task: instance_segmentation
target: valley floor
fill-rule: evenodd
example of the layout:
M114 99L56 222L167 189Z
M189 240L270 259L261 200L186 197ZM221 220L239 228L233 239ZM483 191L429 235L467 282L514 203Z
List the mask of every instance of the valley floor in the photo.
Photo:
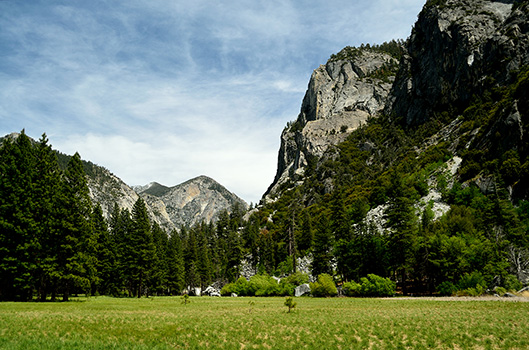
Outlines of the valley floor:
M94 297L65 303L0 303L0 349L272 349L529 349L529 303L503 302L510 299L480 298L476 300L465 298L405 298L371 299L338 298L322 299L304 297L295 299L297 306L290 314L284 304L286 298L227 298L191 297L186 305L180 297L160 297L136 299L118 299L106 297Z

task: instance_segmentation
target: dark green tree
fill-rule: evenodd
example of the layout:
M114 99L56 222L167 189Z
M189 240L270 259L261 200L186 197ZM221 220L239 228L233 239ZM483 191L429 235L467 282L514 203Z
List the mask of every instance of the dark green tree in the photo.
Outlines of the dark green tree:
M167 270L168 262L167 252L168 246L168 237L166 232L155 222L154 222L151 229L155 251L153 262L153 266L149 281L150 289L162 296L167 291L168 275L168 268Z
M196 266L197 266L197 272L200 277L201 288L205 288L211 283L213 270L211 265L209 249L208 242L205 230L207 229L207 225L203 224L198 234L197 246L198 246Z
M173 231L168 241L167 254L168 284L169 294L180 294L185 286L185 269L182 248L182 241L177 232Z
M93 233L97 239L96 253L97 259L97 277L96 282L92 287L93 294L97 294L114 295L118 294L119 287L116 283L115 277L118 273L117 269L116 248L111 236L106 220L104 218L102 209L99 203L94 206L91 218L91 221Z
M299 238L297 239L298 249L302 255L307 253L311 248L313 244L314 236L311 217L308 211L304 210L302 215L301 228L299 234Z
M84 292L90 292L91 284L95 280L97 263L94 250L98 237L93 237L90 226L91 202L83 166L80 156L77 152L70 160L64 175L60 202L60 206L62 218L60 228L60 242L57 248L58 272L58 282L63 295L63 301L67 301L72 290L80 290Z
M186 246L184 255L186 276L186 285L192 288L199 287L201 284L200 275L198 269L198 246L196 234L196 230L190 229L187 233ZM186 231L183 230L185 234Z
M35 169L36 162L35 153L30 140L23 131L14 142L8 139L4 140L3 145L0 149L0 281L0 298L4 300L27 300L31 298L37 272L37 262L35 258L38 252L38 244L37 224L33 214L36 199L33 192L34 182L36 176Z
M322 274L328 274L332 275L332 270L331 263L333 259L332 248L333 245L332 234L327 212L323 212L319 215L317 226L315 230L313 249L312 276L318 276Z
M57 248L60 243L58 239L61 218L59 208L60 204L61 182L62 171L60 170L56 153L52 149L45 134L43 134L36 147L36 164L35 169L37 175L34 182L33 194L35 199L34 217L37 224L37 233L39 245L37 253L37 284L38 298L42 301L46 300L48 292L56 290L56 274L58 270L57 259Z
M135 288L134 295L139 298L146 292L145 288L152 273L153 266L155 259L156 248L152 236L150 222L144 200L140 197L134 204L132 212L132 222L131 231L129 236L131 249L127 252L131 255L125 260L128 262L132 280L132 284Z
M115 248L116 258L116 264L115 268L116 272L113 277L113 283L116 288L116 294L120 295L122 291L126 290L129 296L133 296L135 289L133 285L132 266L131 261L134 253L130 238L132 230L132 221L130 212L126 209L119 209L116 203L111 214L109 223L112 243Z

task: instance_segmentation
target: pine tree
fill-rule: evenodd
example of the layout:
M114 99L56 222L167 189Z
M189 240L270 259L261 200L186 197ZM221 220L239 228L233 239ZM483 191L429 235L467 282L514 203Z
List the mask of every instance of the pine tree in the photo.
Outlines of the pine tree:
M35 259L38 249L37 224L33 215L33 211L35 207L33 189L33 182L35 178L35 161L34 150L28 137L23 133L13 142L6 139L0 149L0 281L0 298L6 300L27 300L31 298L37 268Z
M144 292L144 288L149 278L152 271L156 248L153 242L151 231L150 221L148 215L144 200L140 197L135 203L132 212L132 226L129 238L131 247L132 248L129 252L131 255L128 260L133 284L136 288L134 293L139 299Z
M115 285L116 263L116 255L114 243L111 238L107 223L103 216L103 212L99 202L93 209L91 220L93 234L98 238L96 250L97 254L97 274L96 283L92 286L93 293L104 294L109 295L116 294L117 290L117 286Z
M71 290L78 288L85 292L89 291L95 278L96 259L94 253L95 239L91 235L90 223L91 203L83 165L80 157L77 152L70 160L64 175L61 196L61 211L62 219L60 227L60 238L57 255L58 259L58 280L63 293L63 301L68 301Z
M387 218L387 225L392 231L389 238L389 247L391 264L396 275L400 275L404 293L406 293L406 283L408 271L413 262L411 261L414 255L411 250L413 245L412 241L415 237L418 229L416 220L417 221L409 194L401 172L395 170L391 173L392 193L390 204L386 212Z
M303 212L300 233L299 238L297 239L299 251L304 254L312 247L314 238L314 234L312 226L312 220L308 211L304 210Z
M212 275L212 271L211 262L209 256L209 251L208 242L205 233L205 225L201 225L203 226L198 235L198 239L197 246L198 244L197 259L197 271L200 277L201 284L201 288L205 288L211 283Z
M48 140L45 134L43 134L36 148L36 154L37 160L35 169L38 175L35 180L34 193L36 200L36 206L34 211L35 219L38 224L37 231L39 246L37 257L38 265L37 288L40 300L45 302L48 292L55 289L57 272L58 270L56 248L59 244L58 238L61 217L58 209L60 205L61 179L62 172L59 167L57 155L48 144Z
M167 253L168 271L168 286L170 294L180 294L185 286L185 275L184 262L182 248L182 241L177 232L173 231L168 241Z
M250 259L251 264L254 270L259 262L259 248L258 244L259 232L259 223L258 218L253 214L249 219L245 226L243 230L243 246L245 249L246 253L249 253L251 258Z
M110 237L116 253L116 266L115 273L113 277L113 283L116 287L116 292L119 293L125 288L128 292L129 296L133 296L135 289L133 286L131 260L134 252L131 244L130 237L132 230L132 221L130 212L126 209L120 210L116 203L111 214L109 223L111 236Z
M185 263L186 277L186 285L191 288L199 287L201 283L197 265L198 259L198 247L195 230L189 230L187 235L186 246L184 256Z
M318 224L315 230L313 254L312 273L313 276L318 276L321 274L332 274L331 262L332 262L332 235L329 221L327 213L323 212L319 217Z
M155 222L154 222L151 229L155 251L153 259L153 266L150 278L150 288L158 293L163 294L167 290L168 276L168 256L167 258L168 240L167 233Z

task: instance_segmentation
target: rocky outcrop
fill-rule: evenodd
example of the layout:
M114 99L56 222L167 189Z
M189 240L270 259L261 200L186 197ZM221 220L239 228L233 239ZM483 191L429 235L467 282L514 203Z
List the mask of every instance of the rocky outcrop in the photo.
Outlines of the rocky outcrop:
M396 117L402 117L407 125L421 124L432 118L436 112L450 111L458 113L468 104L474 94L478 95L496 84L506 85L513 77L513 73L523 66L529 64L529 35L528 4L516 5L514 0L491 1L487 0L444 0L442 1L428 1L419 16L413 30L396 79L386 111Z
M93 170L87 178L87 182L89 189L91 198L93 203L98 203L101 205L104 217L108 220L115 205L122 209L127 209L131 213L135 202L138 200L139 196L131 187L127 185L119 178L103 167L92 165ZM151 200L146 200L148 214L151 221L155 222L161 227L169 232L177 228L171 220L165 209L163 202L155 198Z
M202 221L208 222L217 220L221 211L226 210L230 211L233 206L238 206L241 210L245 211L248 207L247 203L231 192L214 180L205 176L200 176L173 187L167 187L156 183L152 183L148 186L136 187L141 190L139 193L154 211L158 211L163 214L165 211L169 220L177 227L184 225L191 226Z
M311 291L309 284L303 284L301 285L296 287L295 290L295 297L300 297L306 295L310 295Z
M363 49L355 51L355 56L350 59L332 60L316 69L312 75L297 120L286 127L281 136L281 143L278 159L278 168L274 181L265 194L264 199L271 200L278 194L280 186L290 181L296 181L297 177L302 177L305 170L311 160L322 156L330 147L343 141L350 133L382 110L386 102L387 97L391 88L392 76L387 76L387 71L398 64L396 59L387 54L368 49Z

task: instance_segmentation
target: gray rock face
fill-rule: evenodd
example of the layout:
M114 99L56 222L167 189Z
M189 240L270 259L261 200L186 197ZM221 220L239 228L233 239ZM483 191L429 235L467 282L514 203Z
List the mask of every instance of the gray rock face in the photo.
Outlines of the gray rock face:
M98 172L94 175L87 177L87 181L90 192L90 196L93 202L101 205L104 217L108 220L115 204L121 209L128 209L131 213L135 202L138 200L139 196L132 188L127 185L119 178L103 167L98 167ZM150 220L157 223L162 228L169 232L176 228L176 227L169 217L164 207L163 202L156 200L151 201L146 201L146 205Z
M215 297L221 297L220 290L212 286L208 286L202 293L202 295L205 295Z
M242 210L247 210L248 204L212 179L205 176L201 176L174 187L167 187L156 183L152 183L146 186L138 186L131 188L120 179L102 167L99 176L88 178L91 200L101 204L104 216L108 219L116 203L120 209L132 210L134 204L140 196L145 200L150 219L158 224L168 232L179 228L183 225L193 225L197 222L215 220L223 209L230 210L233 205L238 204Z
M143 188L140 194L153 209L153 210L162 214L166 213L169 220L177 227L184 225L193 225L202 221L208 222L216 220L221 211L228 210L234 205L238 205L244 212L248 207L247 203L241 199L211 178L204 176L200 176L173 187L167 187L154 183L149 186Z
M271 200L278 192L280 186L288 181L296 181L296 175L302 176L306 167L311 160L320 157L332 146L344 141L347 136L369 118L374 116L383 109L391 87L391 81L384 81L374 77L375 73L385 66L397 64L396 60L387 54L366 50L362 51L360 55L351 60L331 61L315 70L312 75L302 104L301 111L296 121L285 128L281 136L281 143L278 159L278 168L274 181L265 195L265 199Z
M310 295L311 291L309 284L303 284L295 288L295 297L299 297L305 295Z
M514 0L493 1L485 0L446 0L442 5L425 5L412 32L406 53L401 61L401 66L394 85L386 111L398 117L404 117L408 125L420 124L430 119L436 111L443 111L450 107L457 110L471 99L473 94L478 94L495 82L505 83L510 81L513 72L529 62L529 36L528 5L513 6Z

